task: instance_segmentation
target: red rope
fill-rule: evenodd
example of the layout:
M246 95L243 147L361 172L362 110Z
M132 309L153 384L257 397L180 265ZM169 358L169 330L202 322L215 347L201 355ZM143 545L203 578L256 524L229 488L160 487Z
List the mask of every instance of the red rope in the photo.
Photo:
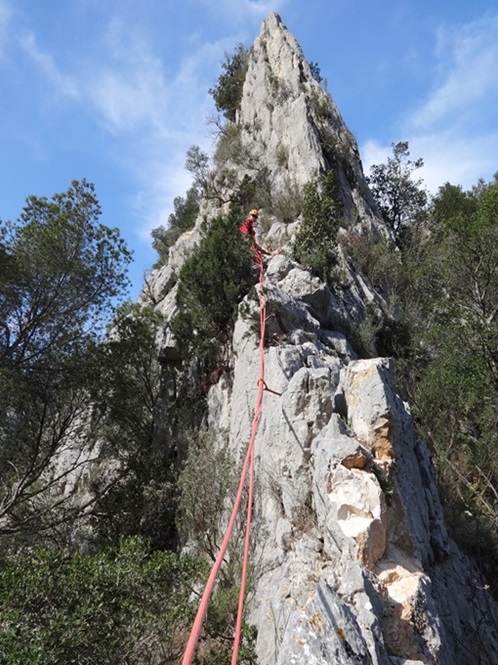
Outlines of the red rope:
M260 353L258 386L255 411L252 423L250 439L241 473L235 501L226 531L217 556L212 568L205 587L191 631L181 665L191 665L209 603L217 576L225 556L239 510L248 469L249 469L249 481L245 538L237 616L234 637L231 665L237 665L238 655L242 631L243 606L244 602L250 544L250 538L254 484L254 444L258 429L262 406L263 391L267 388L264 379L264 343L266 316L266 302L263 291L264 281L264 268L262 254L257 252L257 261L260 267L259 313L260 317L260 336L259 349Z

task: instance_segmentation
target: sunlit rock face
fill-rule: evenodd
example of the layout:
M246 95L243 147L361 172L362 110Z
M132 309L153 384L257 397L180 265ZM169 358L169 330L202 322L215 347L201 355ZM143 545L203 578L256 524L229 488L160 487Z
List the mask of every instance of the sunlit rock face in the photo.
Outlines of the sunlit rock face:
M290 248L301 218L284 222L262 211L266 231L262 239L281 246L281 253L270 260L266 268L264 293L268 310L265 373L266 390L256 443L257 479L253 549L252 589L247 602L247 619L256 626L258 662L262 665L372 665L496 665L498 661L498 610L472 562L459 551L447 533L433 467L426 446L415 437L409 408L394 391L392 360L385 358L359 359L358 332L369 308L384 308L383 299L340 253L336 284L327 285L292 260ZM299 45L275 13L264 22L251 50L237 124L247 151L270 175L275 192L306 184L328 169L335 168L344 209L342 234L353 230L388 237L366 184L356 143L331 99L315 79ZM240 307L230 350L230 365L208 392L208 428L228 434L233 458L241 460L249 440L259 373L258 333L254 323L258 303L252 294ZM201 217L222 211L207 201L195 227L171 248L169 265L154 271L141 298L159 308L166 317L165 333L161 338L163 359L177 361L175 341L169 336L167 322L174 314L177 282L184 257L200 242ZM250 166L237 165L241 176L252 171Z

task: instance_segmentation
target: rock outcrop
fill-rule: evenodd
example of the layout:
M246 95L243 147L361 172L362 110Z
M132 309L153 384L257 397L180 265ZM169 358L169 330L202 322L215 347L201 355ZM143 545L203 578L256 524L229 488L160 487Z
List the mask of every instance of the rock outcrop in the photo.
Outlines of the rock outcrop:
M334 290L291 260L285 252L268 262L264 292L272 313L268 321L268 343L265 353L265 381L272 391L266 393L256 446L258 488L256 503L257 532L254 544L254 587L250 595L248 620L256 626L258 662L262 665L388 664L421 665L470 665L498 663L498 608L474 564L459 551L446 528L433 466L426 446L415 435L409 407L394 391L392 361L387 358L357 359L354 334L365 317L367 302L382 309L384 301L344 259L341 278ZM314 78L299 45L275 13L265 21L251 51L237 123L241 130L241 140L270 172L274 192L305 184L329 169L335 169L344 206L342 225L388 237L365 181L356 143L329 96ZM251 319L255 304L249 297L240 309L232 340L232 362L227 374L210 389L208 423L213 431L228 431L232 453L240 459L249 439L258 375L258 337ZM174 313L176 288L182 258L199 242L199 223L170 250L171 262L153 274L141 299L154 302L169 320ZM268 216L266 237L289 243L300 219L285 224ZM166 327L161 343L163 358L175 360L175 345ZM241 175L251 170L239 165Z

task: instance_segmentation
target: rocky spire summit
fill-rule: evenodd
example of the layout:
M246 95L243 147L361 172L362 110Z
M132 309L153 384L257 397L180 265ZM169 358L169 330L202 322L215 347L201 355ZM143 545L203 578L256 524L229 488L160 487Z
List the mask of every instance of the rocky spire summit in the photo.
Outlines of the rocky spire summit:
M365 182L356 141L327 91L317 66L311 67L296 39L286 28L278 14L274 13L262 23L260 32L251 48L237 123L242 128L242 142L253 147L255 157L263 163L272 175L272 184L275 189L285 189L290 179L301 186L329 169L335 169L346 208L343 215L353 224L359 221L368 226L375 225L376 214L372 210L373 202Z

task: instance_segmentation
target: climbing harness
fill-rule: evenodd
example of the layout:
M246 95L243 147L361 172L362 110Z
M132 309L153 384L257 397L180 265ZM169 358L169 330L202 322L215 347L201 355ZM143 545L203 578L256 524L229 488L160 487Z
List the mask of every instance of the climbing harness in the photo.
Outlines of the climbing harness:
M224 559L240 506L247 475L249 471L246 524L240 588L232 654L231 665L237 665L242 629L242 623L249 554L254 487L254 444L258 429L262 407L263 394L265 390L279 396L279 393L269 389L264 379L264 345L266 314L266 300L264 294L264 270L263 257L258 250L259 280L259 309L260 329L259 352L259 379L258 377L255 411L252 422L250 439L242 469L234 505L223 540L207 581L183 656L182 665L191 665L209 603L218 573Z

